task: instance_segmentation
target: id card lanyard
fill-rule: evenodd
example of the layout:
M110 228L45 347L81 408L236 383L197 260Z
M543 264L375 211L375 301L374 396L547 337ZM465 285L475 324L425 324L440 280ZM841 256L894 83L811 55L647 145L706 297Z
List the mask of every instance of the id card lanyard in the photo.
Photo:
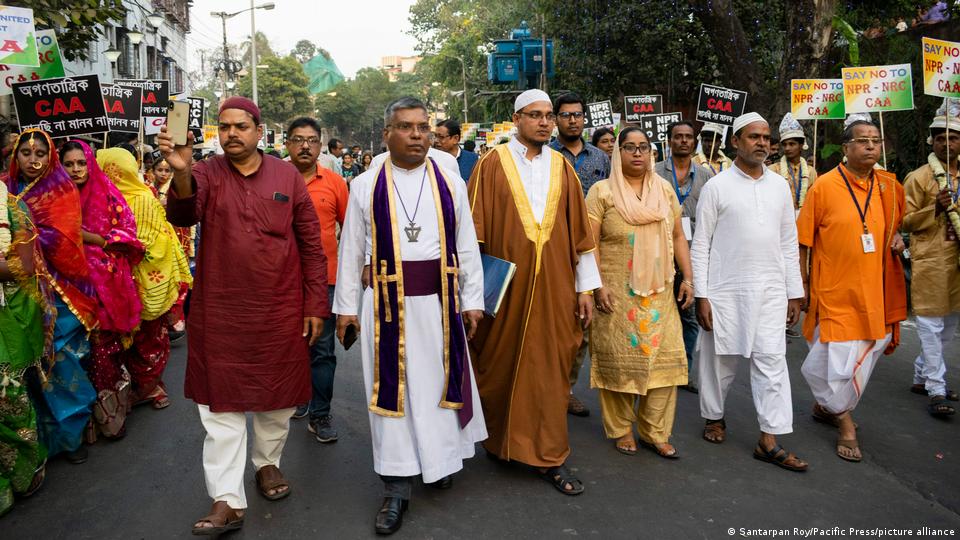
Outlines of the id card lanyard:
M695 181L695 172L694 163L691 162L690 169L690 179L685 193L682 194L678 181L675 162L671 156L671 169L674 187L680 204L682 206L687 197L691 194L694 181Z
M866 217L869 207L875 183L875 174L871 171L868 191L865 206L861 208L849 181L840 167L839 172L846 185L860 217L863 229L863 233L861 236L861 241L864 253L872 253L876 251L875 242L872 233L870 233L866 224Z

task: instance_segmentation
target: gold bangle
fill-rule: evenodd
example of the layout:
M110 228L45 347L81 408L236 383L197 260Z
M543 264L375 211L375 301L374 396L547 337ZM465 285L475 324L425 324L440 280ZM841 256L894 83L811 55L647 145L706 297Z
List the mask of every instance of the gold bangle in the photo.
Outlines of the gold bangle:
M686 280L681 280L682 284L685 284L691 287L695 286L690 281Z

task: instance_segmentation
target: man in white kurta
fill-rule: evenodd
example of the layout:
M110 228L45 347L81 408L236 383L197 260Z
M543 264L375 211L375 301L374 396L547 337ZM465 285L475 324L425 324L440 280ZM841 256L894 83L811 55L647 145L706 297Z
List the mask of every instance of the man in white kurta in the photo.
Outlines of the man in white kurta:
M698 205L697 224L691 250L698 318L705 331L701 333L699 364L701 414L707 421L703 437L710 442L719 443L725 440L724 405L739 359L746 358L751 361L751 386L762 437L754 453L755 457L794 471L806 470L806 464L777 445L775 436L792 433L792 403L783 327L784 321L795 322L804 293L799 264L797 235L789 187L782 177L769 171L763 164L769 149L770 127L758 114L750 113L739 118L734 125L732 142L739 152L733 166L717 175L703 187Z
M343 336L344 322L356 321L358 315L366 401L371 404L369 416L371 429L374 469L383 478L385 503L377 519L377 533L388 534L397 530L411 492L412 477L421 475L424 483L450 487L449 476L461 469L463 460L475 456L474 444L487 436L478 393L468 355L465 364L466 377L470 378L470 392L464 392L464 399L471 399L473 416L465 426L461 426L457 410L440 406L445 390L443 316L437 293L427 296L404 296L402 316L405 326L401 378L405 377L400 414L385 415L373 403L376 377L374 293L367 278L361 276L372 255L372 191L382 169L378 167L367 170L353 181L345 220L340 239L338 282L333 311L338 314L338 335ZM433 182L445 182L452 193L456 217L456 244L459 261L459 307L465 321L475 328L475 321L467 321L472 312L479 320L483 307L483 273L465 185L454 170L439 168L443 178L435 177L432 160L425 160L426 145L420 153L410 147L426 143L429 127L425 110L419 101L406 98L391 114L385 136L391 148L391 158L384 163L392 177L396 204L394 222L400 230L398 235L400 256L404 262L437 260L443 256L438 223L440 205L435 203ZM402 508L393 507L393 520L380 516L395 499L402 499ZM409 222L421 228L416 236L409 236L402 227ZM418 133L419 126L427 125L426 132ZM451 328L449 332L465 332L462 328Z

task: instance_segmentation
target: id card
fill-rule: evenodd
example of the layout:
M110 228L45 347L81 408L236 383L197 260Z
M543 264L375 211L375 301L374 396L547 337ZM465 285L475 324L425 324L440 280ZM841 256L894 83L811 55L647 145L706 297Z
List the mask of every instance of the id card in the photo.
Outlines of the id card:
M692 234L691 217L682 217L681 223L683 232L686 240L688 241L692 241Z
M876 252L874 238L872 233L861 234L861 240L864 253L872 253Z

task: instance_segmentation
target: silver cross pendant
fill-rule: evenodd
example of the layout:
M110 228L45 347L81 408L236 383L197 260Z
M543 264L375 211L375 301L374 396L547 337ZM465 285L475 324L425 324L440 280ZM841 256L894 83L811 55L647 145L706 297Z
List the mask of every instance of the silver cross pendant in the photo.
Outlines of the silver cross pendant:
M414 243L418 241L418 237L421 231L421 227L417 226L416 223L411 221L408 226L404 228L407 237L409 242Z

